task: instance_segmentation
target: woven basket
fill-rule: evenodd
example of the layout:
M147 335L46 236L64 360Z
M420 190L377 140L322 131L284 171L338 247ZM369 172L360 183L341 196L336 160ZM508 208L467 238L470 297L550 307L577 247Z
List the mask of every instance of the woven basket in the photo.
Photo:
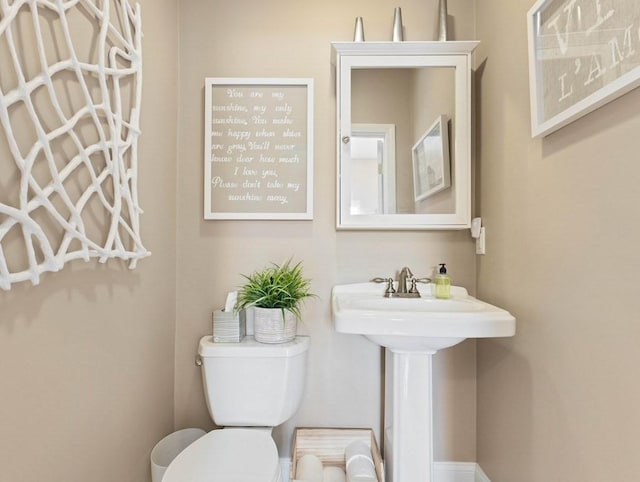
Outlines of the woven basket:
M294 339L296 335L297 319L293 313L284 309L284 321L283 318L283 311L279 308L266 308L254 307L254 337L257 342L275 344L288 342Z

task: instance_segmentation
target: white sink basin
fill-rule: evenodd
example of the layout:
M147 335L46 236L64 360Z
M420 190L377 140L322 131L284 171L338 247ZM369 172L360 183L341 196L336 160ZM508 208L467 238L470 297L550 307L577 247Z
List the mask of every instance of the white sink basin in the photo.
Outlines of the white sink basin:
M451 298L446 300L436 299L431 295L432 285L426 285L420 288L422 298L384 298L384 285L372 283L359 283L334 286L332 293L332 308L336 332L362 335L379 345L395 350L427 352L432 353L459 343L467 338L506 337L515 335L515 318L507 311L469 296L464 288L451 286Z

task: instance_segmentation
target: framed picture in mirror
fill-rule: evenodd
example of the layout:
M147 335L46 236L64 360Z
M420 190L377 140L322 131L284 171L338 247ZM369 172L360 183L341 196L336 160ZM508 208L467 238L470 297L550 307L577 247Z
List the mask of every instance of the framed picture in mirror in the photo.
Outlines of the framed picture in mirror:
M414 194L416 202L421 201L434 194L450 187L451 183L449 147L448 124L447 117L441 114L412 148L413 174Z

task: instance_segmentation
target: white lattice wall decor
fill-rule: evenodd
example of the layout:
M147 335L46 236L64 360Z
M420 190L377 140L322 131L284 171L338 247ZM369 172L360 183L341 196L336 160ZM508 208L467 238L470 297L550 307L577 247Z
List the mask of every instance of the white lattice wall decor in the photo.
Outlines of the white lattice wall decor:
M104 263L110 258L128 259L130 268L135 268L137 260L150 254L143 246L139 234L139 209L137 191L137 152L142 80L141 57L141 18L139 5L132 6L125 0L0 0L0 165L0 289L9 290L14 282L28 281L38 285L41 273L60 270L69 260L97 258Z

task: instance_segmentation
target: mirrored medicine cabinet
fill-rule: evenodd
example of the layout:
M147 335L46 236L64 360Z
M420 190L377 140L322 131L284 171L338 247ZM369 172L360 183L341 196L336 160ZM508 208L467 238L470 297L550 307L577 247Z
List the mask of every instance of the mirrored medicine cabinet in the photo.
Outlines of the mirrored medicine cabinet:
M479 42L474 41L453 41L449 42L332 42L332 60L336 68L337 90L337 229L394 229L469 229L471 214L471 54Z

